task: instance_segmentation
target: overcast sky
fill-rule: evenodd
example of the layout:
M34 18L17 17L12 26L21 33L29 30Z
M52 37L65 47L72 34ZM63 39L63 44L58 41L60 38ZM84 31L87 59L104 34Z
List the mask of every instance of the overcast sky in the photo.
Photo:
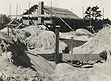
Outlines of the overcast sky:
M78 16L82 18L83 17L82 12L82 7L87 8L89 6L94 6L98 5L96 6L100 7L100 9L102 12L104 7L104 14L105 18L110 18L111 20L111 14L110 16L111 10L111 0L52 0L52 5L55 7L68 9L72 11L74 11L72 12L78 15ZM27 9L28 8L28 4L30 1L30 6L31 6L38 3L38 1L41 1L39 0L0 0L0 14L9 14L9 5L11 2L11 14L15 15L16 13L16 7L17 3L19 5L19 9L18 10L19 14L24 12L26 8ZM51 0L41 0L44 1L46 6L50 6L51 4Z

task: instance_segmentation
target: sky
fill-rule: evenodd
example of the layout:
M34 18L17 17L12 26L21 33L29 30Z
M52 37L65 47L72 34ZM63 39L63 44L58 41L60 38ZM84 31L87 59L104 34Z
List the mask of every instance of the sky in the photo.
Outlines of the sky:
M97 5L100 9L102 12L103 14L103 7L104 9L104 17L107 18L111 19L111 0L42 0L43 1L44 1L45 6L49 6L51 5L51 1L52 1L52 6L55 7L68 9L77 15L82 18L83 16L83 6L84 8L84 12L85 10L88 6L95 6ZM9 6L11 2L11 14L14 15L16 14L16 7L18 3L18 14L21 14L27 10L25 9L28 9L29 2L30 2L30 6L34 6L32 5L37 4L39 3L37 2L41 0L4 0L0 0L0 14L5 14L9 15Z

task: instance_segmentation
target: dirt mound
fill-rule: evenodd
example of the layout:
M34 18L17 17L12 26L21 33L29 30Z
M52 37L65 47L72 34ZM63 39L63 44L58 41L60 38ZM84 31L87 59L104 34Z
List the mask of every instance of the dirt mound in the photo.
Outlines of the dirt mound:
M56 74L52 75L54 79L54 81L89 81L89 76L91 73L91 71L89 70L84 69L80 68L76 68L68 64L64 63L60 64L58 64L55 69L55 73Z
M98 64L94 65L92 72L92 76L91 74L90 79L89 81L111 81L111 71L110 67L111 69L111 64L109 63L105 63L101 64Z
M8 53L4 53L4 54L0 59L0 76L3 80L4 81L35 81L33 80L37 81L41 81L41 80L45 81L46 80L53 81L51 80L50 80L49 75L48 77L45 73L44 75L44 72L39 69L42 68L38 65L39 67L37 68L40 68L36 71L29 67L26 68L22 66L17 66L14 64L13 63L12 61L14 61L10 59L10 60L6 57L9 56L10 52L6 52ZM22 61L21 58L20 60Z
M26 31L31 33L32 36L35 35L39 34L43 29L42 29L40 25L40 27L38 26L31 26L21 29L22 30ZM18 30L20 30L19 28ZM44 26L43 25L43 27L44 27Z
M39 33L39 35L34 35L29 37L27 40L28 47L31 49L33 49L33 51L37 51L37 53L41 53L40 54L45 52L50 51L48 52L53 51L54 53L54 49L53 49L55 46L55 34L53 32L49 31L41 31L43 32Z
M91 40L89 39L95 35L91 33L87 30L85 29L78 29L74 32L70 32L64 33L60 33L60 38L63 39L69 39L73 38L73 40L84 41L86 41Z
M41 80L46 81L44 80L52 81L49 77L49 73L50 75L53 71L54 67L41 57L40 56L36 56L31 54L28 54L26 51L27 49L25 45L24 44L23 42L22 44L18 38L17 41L15 41L10 38L6 35L2 33L0 33L0 77L4 80L13 81L11 80L18 81L34 81L32 80L41 81Z
M90 37L94 36L92 33L85 29L78 29L75 31L75 35L80 36L86 36Z
M91 40L89 39L92 38L94 35L92 33L85 29L78 29L75 31L75 35L73 37L74 41L75 40L87 41Z
M37 53L42 54L46 53L46 54L50 53L54 53L55 51L55 46L56 40L55 42L56 37L54 33L51 31L43 31L37 35L29 36L31 37L27 38L27 43L29 48L34 50L30 50L34 52L35 50L36 52ZM59 50L60 48L60 52L61 54L62 50L64 50L67 45L63 42L60 41L60 45Z
M38 35L37 39L33 40L34 43L32 44L36 44L35 47L36 49L36 47L39 48L43 49L44 50L48 50L48 49L52 50L54 48L55 44L55 34L53 32L49 31L44 31L42 32Z
M60 31L59 36L60 38L65 39L71 39L71 37L73 37L75 33L74 31L70 31L72 32L62 33Z
M73 51L74 54L98 54L106 50L106 49L111 50L111 41L110 43L111 39L111 26L109 25L105 25L104 28L99 31L96 36L92 38L87 42L81 46L74 48Z
M58 64L55 69L55 74L52 75L52 76L54 80L55 81L111 81L111 68L110 70L111 66L109 63L98 64L94 65L94 68L76 68L70 65L65 63L60 63L62 64Z

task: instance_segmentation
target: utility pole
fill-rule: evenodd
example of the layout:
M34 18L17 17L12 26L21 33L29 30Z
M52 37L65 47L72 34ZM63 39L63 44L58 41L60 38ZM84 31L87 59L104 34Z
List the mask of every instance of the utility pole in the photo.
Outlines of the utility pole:
M59 53L59 30L60 26L56 26L55 28L56 40L56 41L55 54L55 63L58 64L60 60Z

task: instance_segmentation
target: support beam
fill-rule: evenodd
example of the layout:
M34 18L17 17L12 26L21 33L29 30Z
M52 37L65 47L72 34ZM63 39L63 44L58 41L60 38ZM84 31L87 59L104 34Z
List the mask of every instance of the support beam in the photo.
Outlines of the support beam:
M7 34L9 37L9 25L7 28Z
M59 55L59 30L60 26L56 26L55 28L56 40L56 41L55 54L55 63L58 64L60 60Z
M73 37L71 37L71 54L73 54Z
M40 1L38 4L38 24L43 24L44 22L44 17L41 15L44 15L44 11L43 10L44 6L44 2Z

